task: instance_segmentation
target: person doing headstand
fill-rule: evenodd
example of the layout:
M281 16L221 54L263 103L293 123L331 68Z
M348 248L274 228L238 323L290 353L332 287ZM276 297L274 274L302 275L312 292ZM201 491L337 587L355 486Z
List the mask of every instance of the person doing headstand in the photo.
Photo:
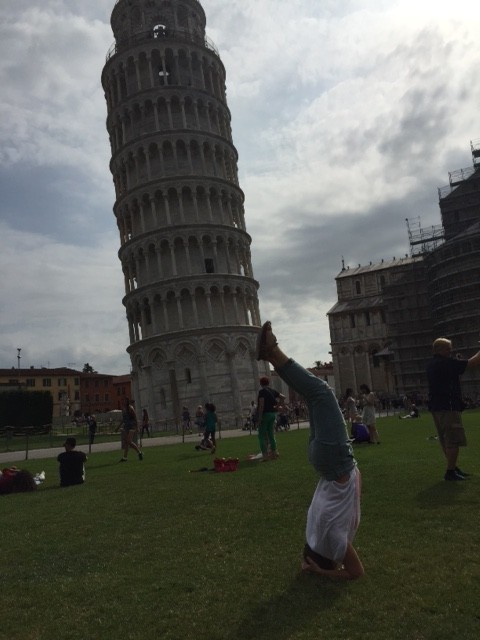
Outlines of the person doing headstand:
M280 377L294 390L305 397L308 405L310 425L309 450L309 461L321 476L308 510L306 528L306 540L302 569L339 580L354 580L364 575L363 565L352 543L360 521L360 500L361 478L348 437L345 421L333 391L326 382L316 377L282 352L272 331L271 322L265 322L257 338L257 360L266 360L273 366Z

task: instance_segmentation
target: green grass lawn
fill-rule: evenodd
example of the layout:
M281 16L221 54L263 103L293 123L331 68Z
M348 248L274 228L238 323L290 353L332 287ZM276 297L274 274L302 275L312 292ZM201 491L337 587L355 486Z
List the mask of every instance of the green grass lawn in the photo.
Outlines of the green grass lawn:
M246 462L246 454L258 452L256 436L221 440L216 454L242 459L236 473L189 472L212 464L212 455L194 450L192 443L146 449L143 463L132 456L127 464L118 464L119 452L91 454L87 464L87 482L82 486L59 489L56 460L30 460L20 465L35 472L45 469L48 479L36 493L0 496L3 530L0 560L2 578L0 640L221 640L394 640L475 640L480 637L480 468L480 411L464 413L469 445L462 453L459 466L473 475L461 484L443 481L444 465L429 415L414 421L383 418L377 422L383 444L355 448L363 478L362 519L355 543L367 571L360 582L338 583L299 571L307 509L316 484L316 476L306 459L306 430L278 434L280 460L266 464Z

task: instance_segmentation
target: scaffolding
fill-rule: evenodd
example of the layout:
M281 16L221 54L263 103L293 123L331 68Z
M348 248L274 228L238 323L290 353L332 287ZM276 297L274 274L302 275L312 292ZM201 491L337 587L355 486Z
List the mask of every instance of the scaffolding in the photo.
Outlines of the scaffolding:
M426 229L421 228L420 215L416 218L412 219L406 218L406 222L410 246L410 250L411 256L422 255L429 253L443 243L445 237L444 230L442 225L433 225Z
M439 201L451 194L456 188L466 180L468 180L480 167L480 139L470 141L470 143L473 166L449 172L449 184L438 188Z
M480 165L480 139L477 139L470 142L473 162L474 168L477 169Z

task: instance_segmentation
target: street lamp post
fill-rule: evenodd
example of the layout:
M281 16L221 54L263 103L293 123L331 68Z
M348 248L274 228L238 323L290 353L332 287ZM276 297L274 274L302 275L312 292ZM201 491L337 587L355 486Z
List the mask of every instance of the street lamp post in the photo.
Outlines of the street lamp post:
M21 352L21 348L17 348L17 357L18 365L18 369L20 369Z

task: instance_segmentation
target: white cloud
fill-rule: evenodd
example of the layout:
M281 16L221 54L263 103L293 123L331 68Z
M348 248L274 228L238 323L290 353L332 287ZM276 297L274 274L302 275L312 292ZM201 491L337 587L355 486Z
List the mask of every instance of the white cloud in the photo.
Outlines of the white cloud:
M240 181L246 195L246 225L252 237L253 270L261 285L260 301L263 318L270 317L291 354L306 364L328 358L329 338L325 312L335 303L335 276L340 269L342 255L353 264L401 255L409 248L404 218L421 216L425 226L440 223L436 187L448 182L448 171L470 165L469 140L478 137L478 58L479 4L468 0L459 7L447 1L372 0L203 0L208 34L218 47L227 72L227 87L235 143L240 153ZM113 39L108 20L115 0L83 0L82 4L63 0L21 0L0 5L0 80L3 88L0 109L0 266L6 274L0 324L0 367L15 363L16 347L22 346L33 364L87 362L103 371L126 371L127 326L121 301L123 293L117 234L112 209L114 199L105 126L106 109L100 77L105 55Z
M97 361L110 360L115 369L112 373L123 373L129 370L128 358L124 351L128 334L124 311L121 303L123 282L115 252L115 239L104 235L102 246L93 248L62 244L53 241L46 236L15 231L0 222L0 236L3 240L0 255L0 272L9 276L3 278L2 293L0 360L7 367L18 347L22 347L24 365L43 365L48 358L52 366L65 366L75 358L79 367L88 361L94 366Z
M108 26L98 21L88 22L82 17L69 14L59 15L47 7L32 7L16 17L12 15L2 23L0 30L0 75L9 88L3 95L0 116L0 138L3 142L0 163L6 165L21 161L42 165L65 165L94 168L93 175L99 170L103 172L108 158L107 136L104 125L106 109L99 82L110 30Z

